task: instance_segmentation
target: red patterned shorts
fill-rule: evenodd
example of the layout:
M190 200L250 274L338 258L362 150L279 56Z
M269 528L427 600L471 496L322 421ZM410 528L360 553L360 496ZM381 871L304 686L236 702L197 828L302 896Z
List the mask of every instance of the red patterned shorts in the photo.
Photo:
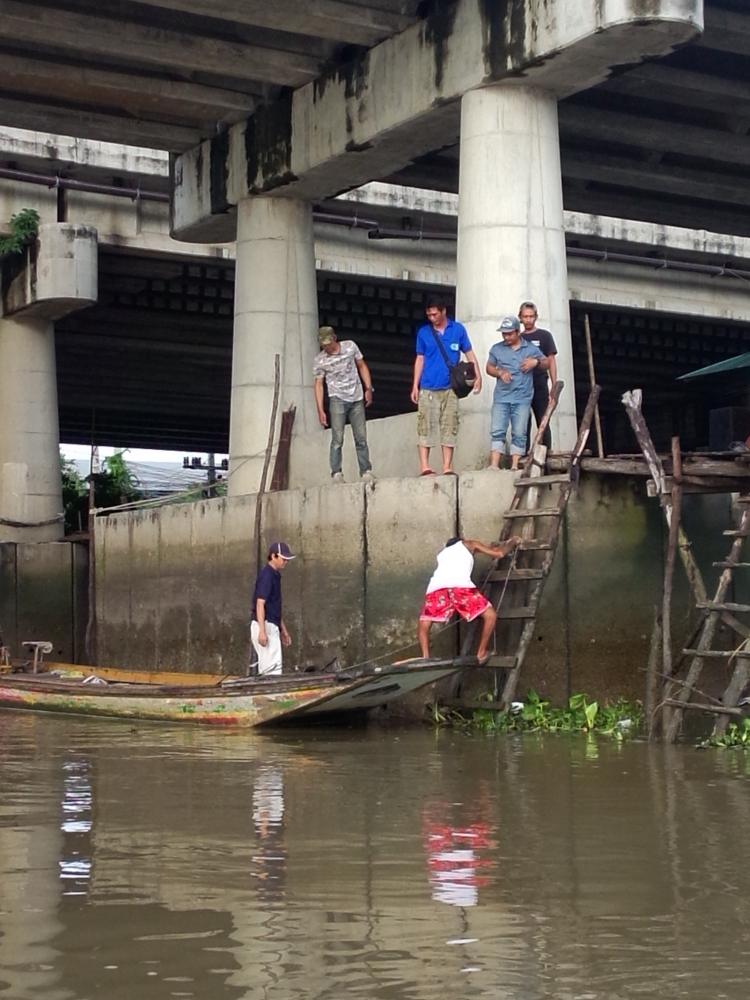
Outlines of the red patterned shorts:
M491 604L477 588L446 588L434 591L426 595L423 607L420 614L420 620L443 623L449 621L454 612L467 621L472 621L483 613Z

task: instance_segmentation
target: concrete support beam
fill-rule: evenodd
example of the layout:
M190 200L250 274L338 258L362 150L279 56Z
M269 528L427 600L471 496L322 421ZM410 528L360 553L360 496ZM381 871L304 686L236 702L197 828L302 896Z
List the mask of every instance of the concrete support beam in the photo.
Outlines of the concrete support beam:
M702 27L702 0L466 0L459 0L453 5L438 5L432 15L372 48L343 69L337 69L254 113L248 121L178 157L174 172L173 228L177 237L188 240L231 239L230 209L247 195L269 193L318 200L403 168L415 157L455 141L458 133L458 102L465 92L505 80L546 89L559 99L605 80L612 67L663 54L691 39Z
M564 174L566 182L577 181L586 184L590 182L593 172L598 184L607 184L633 190L635 197L649 193L667 194L673 197L679 195L689 198L700 198L713 202L724 202L728 208L742 203L746 197L747 186L745 178L741 176L731 179L712 170L708 166L702 170L648 163L627 159L621 155L595 152L588 154L582 151L573 153L564 148L563 153Z
M481 365L486 362L490 347L501 338L496 329L503 314L515 315L522 300L533 300L553 331L558 349L558 376L567 385L551 427L555 449L571 449L576 437L575 404L564 225L556 98L538 89L503 85L467 93L462 102L461 147L457 257L457 316L464 322ZM495 380L488 379L482 395L467 397L463 410L465 417L462 434L472 440L483 434L489 451L488 421L489 403Z
M73 138L68 135L42 132L27 129L0 126L0 149L4 161L22 159L24 165L47 173L62 168L69 175L73 173L78 176L85 172L93 179L105 183L112 181L106 175L142 178L143 187L162 189L169 174L169 155L149 148Z
M643 99L644 91L660 103L668 102L683 105L688 99L692 107L699 107L720 114L726 114L727 102L731 102L733 115L739 112L746 114L750 103L750 82L745 78L718 77L707 72L679 69L674 66L657 63L648 63L639 68L633 69L607 82L606 91Z
M740 13L712 7L706 10L706 36L701 42L705 47L725 52L744 54L750 41L750 28L747 17Z
M92 138L106 142L119 143L125 135L129 142L148 148L179 152L191 147L199 140L201 132L194 128L136 117L130 118L115 114L73 109L55 104L53 100L38 104L0 94L0 118L4 124L44 132L59 132L65 135L83 138Z
M96 231L87 227L54 224L41 226L37 243L28 249L24 258L3 261L2 317L0 321L0 541L39 542L60 539L63 534L54 325L53 321L97 299Z
M37 60L32 63L25 57L9 53L0 53L0 77L13 80L13 91L42 98L67 99L78 102L85 93L87 105L122 107L125 114L139 116L148 112L173 117L202 118L208 123L223 119L235 121L248 115L256 107L254 98L242 92L141 73L137 75L120 70L98 68L54 60Z
M318 309L311 205L291 199L255 199L245 199L239 207L238 216L235 285L235 318L233 348L229 456L229 495L249 494L258 490L268 437L274 389L274 356L278 353L281 359L278 429L281 411L293 403L296 407L295 434L310 432L316 424L316 413L311 386L312 364L317 348Z
M288 87L291 78L300 84L316 76L319 70L319 59L299 51L295 52L227 41L219 37L198 37L181 31L144 25L128 20L121 20L32 5L16 0L1 0L0 7L4 43L49 45L52 41L58 52L70 51L78 55L84 47L89 57L111 58L117 61L127 56L144 66L189 73L202 72L213 75L220 71L222 75L248 81L260 79L270 83Z
M560 122L568 139L583 139L606 149L610 143L633 146L638 149L649 146L660 154L673 153L719 161L744 167L750 166L750 146L745 135L733 135L716 129L693 126L686 130L679 122L667 123L662 119L648 120L636 114L577 106L569 103L561 105L559 113Z
M144 5L198 15L217 17L239 24L277 30L281 25L285 31L311 35L356 45L371 46L389 35L402 31L412 23L415 19L399 13L382 10L374 10L342 0L316 0L314 5L300 4L298 0L276 0L272 5L266 0L225 0L218 6L215 0L139 0Z

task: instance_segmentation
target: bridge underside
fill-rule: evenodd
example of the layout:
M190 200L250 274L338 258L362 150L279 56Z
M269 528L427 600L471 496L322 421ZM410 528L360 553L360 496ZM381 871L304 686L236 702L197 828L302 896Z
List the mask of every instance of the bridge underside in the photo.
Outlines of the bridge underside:
M452 6L414 0L331 0L306 7L290 0L215 3L211 0L99 0L95 8L81 0L51 0L31 5L11 0L3 4L3 39L0 45L0 121L7 125L182 152L251 115L258 106L349 63L367 49L413 25L429 11ZM728 233L750 234L750 204L745 183L750 165L750 13L746 0L705 0L705 32L698 40L658 60L614 69L610 80L561 101L559 111L565 208L618 217L643 219ZM458 190L458 104L442 109L435 149L393 173L370 176L444 191Z

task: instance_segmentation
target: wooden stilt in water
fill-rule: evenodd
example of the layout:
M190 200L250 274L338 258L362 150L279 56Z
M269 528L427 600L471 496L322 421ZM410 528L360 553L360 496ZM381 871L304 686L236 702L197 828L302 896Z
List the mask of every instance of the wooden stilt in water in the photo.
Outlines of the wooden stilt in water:
M658 665L663 644L662 621L662 612L656 607L648 657L644 707L648 739L653 739L659 735L661 718L656 716L657 700L657 693L659 689L659 678Z
M708 599L702 576L693 556L690 544L679 523L682 486L682 458L677 438L672 441L672 477L667 478L641 412L641 391L635 390L624 394L622 400L647 463L669 527L669 543L666 563L662 610L663 616L662 662L664 683L662 703L665 707L664 735L667 741L674 742L679 735L685 710L692 707L706 710L705 705L690 702L706 661L719 661L724 658L724 651L711 649L720 620L732 628L747 642L750 629L734 616L750 612L750 606L726 601L733 578L733 572L740 561L744 540L750 533L750 510L744 509L737 528L723 533L733 539L728 556L721 564L722 570L713 598ZM697 609L703 612L697 642L693 648L694 636L690 640L682 656L689 656L689 665L685 676L677 679L672 668L670 627L667 611L671 606L671 596L675 547L679 553L687 574ZM715 734L723 732L730 717L736 714L738 700L750 677L750 663L747 657L741 655L739 646L733 675L725 690L718 708L712 710L718 717L714 730Z
M673 476L671 490L671 513L668 519L669 528L665 564L661 614L662 630L661 650L662 654L662 674L665 679L671 677L673 671L672 656L672 639L671 620L675 559L678 547L682 504L681 481L681 453L679 437L672 437L672 446Z

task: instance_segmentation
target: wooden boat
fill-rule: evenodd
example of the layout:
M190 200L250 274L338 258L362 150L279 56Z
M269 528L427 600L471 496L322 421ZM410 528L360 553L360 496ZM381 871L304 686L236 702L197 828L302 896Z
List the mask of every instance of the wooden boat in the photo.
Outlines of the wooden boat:
M445 678L466 667L478 666L475 656L450 659L417 659L335 673L304 673L258 678L237 678L216 675L152 673L47 662L38 665L38 672L15 673L6 667L0 673L0 708L42 711L79 715L251 727L364 711L381 706Z

